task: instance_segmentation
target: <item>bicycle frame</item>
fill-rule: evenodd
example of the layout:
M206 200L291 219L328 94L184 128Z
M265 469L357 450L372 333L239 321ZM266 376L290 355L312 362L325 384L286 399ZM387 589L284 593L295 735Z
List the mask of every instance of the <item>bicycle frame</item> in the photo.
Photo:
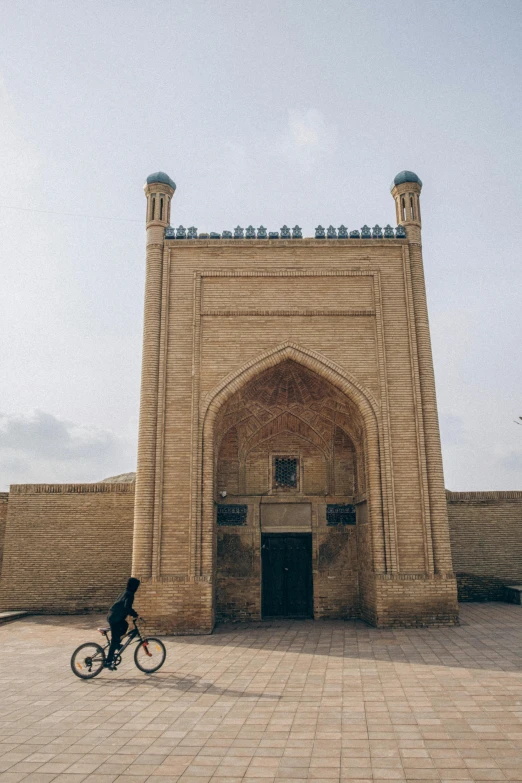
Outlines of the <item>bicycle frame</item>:
M127 632L128 633L128 637L126 641L122 647L115 651L115 657L120 656L133 641L139 639L140 643L145 641L142 636L137 623L136 618L132 618L132 620L134 627L131 631ZM104 634L107 640L107 644L103 646L103 650L106 655L110 646L110 640L107 633ZM149 654L147 649L146 651L148 655Z

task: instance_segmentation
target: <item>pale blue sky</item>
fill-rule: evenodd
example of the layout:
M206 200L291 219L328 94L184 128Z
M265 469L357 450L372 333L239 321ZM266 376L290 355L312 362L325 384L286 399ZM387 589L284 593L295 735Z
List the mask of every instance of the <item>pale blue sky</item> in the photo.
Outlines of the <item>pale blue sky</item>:
M0 490L15 482L90 481L134 469L139 396L144 268L144 178L161 168L177 182L172 222L217 231L251 223L273 229L298 223L309 236L318 223L354 226L394 223L394 205L388 189L393 176L404 167L416 171L424 182L422 198L424 252L447 487L454 490L522 488L522 429L513 422L522 412L521 328L522 158L522 4L517 0L373 0L169 2L165 0L125 1L2 0L0 6L0 218L2 289L0 315Z

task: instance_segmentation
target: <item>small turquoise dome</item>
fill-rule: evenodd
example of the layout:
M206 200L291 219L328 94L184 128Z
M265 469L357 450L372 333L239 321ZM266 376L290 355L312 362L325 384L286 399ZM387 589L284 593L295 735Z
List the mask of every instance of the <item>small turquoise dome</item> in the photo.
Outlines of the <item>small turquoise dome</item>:
M174 182L166 173L159 171L148 176L146 180L146 184L150 184L161 183L169 185L175 192L176 188L176 184Z
M396 186L405 183L411 182L419 184L420 187L422 187L422 182L418 176L418 175L411 171L403 170L396 175L391 186L391 191Z

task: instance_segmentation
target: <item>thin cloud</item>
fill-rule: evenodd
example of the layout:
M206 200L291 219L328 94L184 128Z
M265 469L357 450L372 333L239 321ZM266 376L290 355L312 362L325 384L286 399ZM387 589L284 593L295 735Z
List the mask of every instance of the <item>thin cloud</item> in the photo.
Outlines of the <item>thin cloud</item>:
M84 481L97 481L112 472L121 472L133 462L128 445L112 432L90 425L77 424L40 410L25 414L0 414L0 484L3 491L12 483L34 483Z
M302 168L308 171L322 159L331 155L337 146L337 129L335 125L329 125L321 112L314 108L310 108L305 111L290 109L286 129L276 146L276 151L287 157Z

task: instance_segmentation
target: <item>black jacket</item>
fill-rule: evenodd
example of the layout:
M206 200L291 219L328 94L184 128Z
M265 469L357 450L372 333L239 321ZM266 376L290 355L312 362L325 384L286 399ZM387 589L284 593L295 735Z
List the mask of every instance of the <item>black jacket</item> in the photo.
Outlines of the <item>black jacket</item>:
M109 623L115 623L120 622L130 615L137 618L138 614L132 607L135 593L138 588L140 583L139 580L131 577L128 581L127 586L124 592L120 594L115 602L110 608L107 616Z

